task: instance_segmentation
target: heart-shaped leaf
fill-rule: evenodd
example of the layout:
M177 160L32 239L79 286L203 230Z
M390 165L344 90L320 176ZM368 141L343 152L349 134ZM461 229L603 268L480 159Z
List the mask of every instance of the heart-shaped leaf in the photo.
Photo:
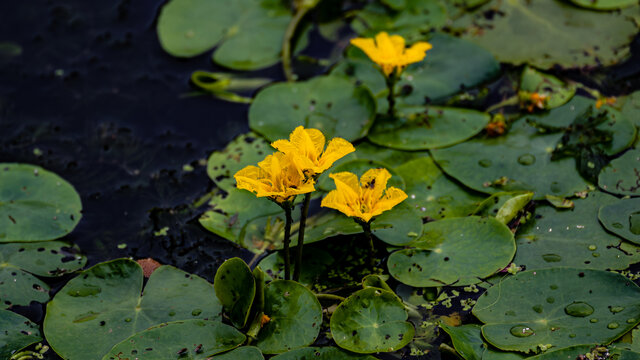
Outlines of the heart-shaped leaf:
M69 360L78 359L99 359L115 345L133 335L150 327L164 322L197 319L219 320L222 307L215 295L213 286L203 279L169 266L161 266L152 273L142 293L143 274L141 267L133 260L119 259L96 265L82 272L64 286L48 304L43 328L46 338L53 349L62 357Z

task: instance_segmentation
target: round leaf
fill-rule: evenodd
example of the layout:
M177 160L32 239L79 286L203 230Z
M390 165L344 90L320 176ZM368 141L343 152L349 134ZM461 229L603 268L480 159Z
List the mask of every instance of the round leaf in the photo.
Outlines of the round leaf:
M255 131L263 135L269 140L286 139L294 128L301 125L310 128L315 128L321 131L327 139L339 136L349 141L353 141L365 136L373 120L375 113L375 100L367 89L354 85L342 78L331 76L320 76L304 82L286 83L281 83L270 86L258 93L249 110L249 126Z
M107 360L120 360L123 354L135 354L135 358L139 360L174 359L185 358L196 360L207 360L213 355L232 349L242 344L245 340L246 336L234 328L220 322L194 319L189 320L165 323L157 325L133 335L114 346L102 359Z
M371 224L372 233L379 239L393 246L401 246L409 243L420 237L423 231L423 225L420 212L415 208L405 204L399 204L390 210L385 212L374 219Z
M286 280L275 280L267 285L265 289L265 303L264 312L271 320L262 328L258 335L256 345L264 354L275 354L310 345L314 342L319 333L322 320L322 309L320 304L313 293L303 286L295 282Z
M115 345L132 335L163 322L197 319L219 319L222 308L215 296L213 286L203 279L169 266L163 266L155 270L149 279L142 294L143 275L141 267L132 260L120 259L98 264L84 271L65 285L48 304L43 328L46 338L53 349L62 357L69 360L80 359L99 359Z
M501 349L526 352L533 351L537 353L539 345L550 345L557 348L580 344L608 344L636 326L640 321L640 288L624 276L611 272L586 269L553 268L549 269L523 272L500 282L487 290L478 300L472 313L485 324L482 329L484 337L488 342Z
M609 231L625 239L640 245L640 198L634 198L632 199L624 199L609 205L602 206L599 211L598 217L603 226Z
M562 137L562 133L540 134L522 118L515 122L507 135L495 138L477 138L448 148L431 150L435 160L445 172L475 190L487 193L494 193L504 191L526 190L535 192L535 199L542 199L545 195L570 196L579 191L587 190L587 182L577 173L574 158L564 158L552 161L550 153Z
M176 57L191 57L201 54L218 45L213 57L214 61L229 68L240 70L254 70L272 65L279 62L282 39L292 16L287 8L277 1L265 0L236 0L229 2L218 0L170 0L161 10L158 20L157 31L160 42L164 50Z
M640 150L634 149L628 151L618 158L611 161L611 163L602 169L598 179L598 183L599 187L606 191L614 194L634 196L640 196L640 171L636 169L640 169Z
M252 132L240 135L233 140L222 150L213 152L210 156L207 163L207 173L217 186L223 190L228 191L235 187L235 180L233 177L236 172L249 165L255 165L273 152L273 149L267 141Z
M514 261L518 265L523 265L529 270L562 266L577 267L583 267L595 269L625 269L631 264L640 261L640 247L623 241L603 229L598 220L599 207L617 203L618 199L605 193L593 192L588 194L586 199L575 199L573 210L557 209L548 205L538 205L535 212L535 217L522 226L518 231L516 240L518 249Z
M16 352L32 344L42 340L39 327L28 319L11 311L5 310L0 310L0 334L0 358L8 359Z
M218 269L215 276L214 285L215 293L223 307L228 314L233 324L238 328L243 328L247 321L256 292L256 284L251 270L243 260L239 258L232 258L225 261Z
M539 93L548 96L545 102L545 108L549 109L558 107L564 104L574 96L576 89L574 85L567 85L561 81L556 76L545 74L527 66L524 69L521 77L520 90L521 90L531 93Z
M376 358L370 355L354 354L335 347L308 347L290 351L273 357L272 360L312 360L310 359L319 360L375 360Z
M606 66L614 64L626 58L629 54L629 44L637 31L635 24L623 14L598 12L577 8L566 2L558 0L542 1L513 0L507 1L498 1L494 0L474 11L471 16L462 17L455 25L469 27L463 37L487 49L501 61L516 64L528 63L541 69L548 69L557 64L563 67ZM500 16L485 16L487 11L493 11Z
M375 288L368 288L356 292L350 296L337 307L330 320L330 327L333 338L337 345L347 350L359 353L389 352L398 350L406 345L413 339L414 331L413 325L406 321L408 316L403 304L394 293Z
M445 219L424 224L423 236L410 244L413 248L401 250L390 255L388 262L388 268L391 275L402 283L417 287L426 287L448 285L462 286L479 283L484 278L507 266L513 257L516 249L513 235L508 227L494 218L482 218L474 216L470 217Z
M0 163L0 242L6 242L19 241L23 242L51 240L64 236L73 230L81 218L82 204L78 194L70 184L55 174L34 165L10 163Z
M398 112L398 118L381 118L376 121L369 134L368 139L376 144L402 150L423 150L444 147L461 142L477 134L484 129L491 118L488 114L472 110L454 108L436 107L426 107L401 108Z

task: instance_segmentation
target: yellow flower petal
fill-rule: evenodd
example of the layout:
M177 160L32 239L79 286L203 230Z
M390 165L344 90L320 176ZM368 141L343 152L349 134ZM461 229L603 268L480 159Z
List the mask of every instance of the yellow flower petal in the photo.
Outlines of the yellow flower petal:
M318 165L315 172L317 173L321 173L325 171L333 165L333 163L348 154L355 151L354 147L351 143L344 139L340 138L333 138L329 143L326 149L318 161Z
M386 32L382 32L376 35L375 40L368 38L356 38L351 40L351 44L362 49L371 60L380 66L385 75L388 76L395 71L399 74L407 65L421 61L425 58L427 51L433 47L427 42L417 42L407 49L405 47L405 39L398 35L389 36Z
M323 200L321 206L335 209L342 212L346 215L351 217L355 217L365 222L369 222L372 218L392 208L407 198L406 193L398 188L392 187L386 189L387 183L391 176L388 170L384 169L370 169L361 178L359 183L356 174L345 172L330 174L336 185L336 189L327 194Z

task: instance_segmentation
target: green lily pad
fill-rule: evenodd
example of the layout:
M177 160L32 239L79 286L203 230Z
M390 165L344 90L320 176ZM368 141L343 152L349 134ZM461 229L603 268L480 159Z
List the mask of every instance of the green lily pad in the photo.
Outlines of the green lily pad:
M102 359L107 360L120 360L123 354L135 354L135 358L140 360L173 359L186 358L196 360L205 360L216 354L232 349L242 344L247 337L233 327L217 321L211 321L199 319L188 320L165 323L157 325L133 335L114 346Z
M361 225L357 224L353 219L334 211L324 213L314 218L308 218L313 222L308 222L304 241L305 244L317 242L334 236L358 234L363 232Z
M362 141L356 145L356 151L346 156L345 158L351 155L355 159L373 160L385 164L385 167L391 171L395 168L400 166L410 161L420 158L429 157L428 151L403 151L377 145L367 141Z
M397 173L405 180L408 198L403 202L421 211L422 217L426 218L437 219L466 216L473 213L480 202L485 198L484 194L478 193L463 186L443 173L431 157L423 157L408 162L396 168Z
M507 226L493 218L482 218L473 216L471 217L444 219L425 224L422 237L409 244L412 248L398 251L392 254L389 258L387 266L391 275L402 283L417 287L429 287L447 285L463 286L479 283L485 278L506 267L514 256L516 248L513 235Z
M115 345L133 335L150 327L164 322L197 319L219 320L222 307L215 295L213 286L203 279L169 266L161 266L152 273L142 293L143 274L141 268L134 260L120 259L96 265L82 272L63 287L47 305L46 315L43 327L46 338L55 352L65 359L99 359Z
M301 270L299 282L305 286L310 288L316 283L317 278L329 270L332 266L334 262L333 256L327 252L321 249L306 249L303 253L303 266ZM284 258L281 252L274 252L261 260L258 266L268 275L273 279L284 279Z
M529 270L562 266L598 269L625 269L631 264L640 261L640 247L623 241L616 236L604 230L598 220L598 214L600 207L618 203L618 199L605 193L597 192L590 192L585 199L574 199L574 209L557 209L549 205L537 205L535 213L535 217L522 226L518 231L516 241L518 249L514 261L518 265L524 265Z
M371 224L372 233L379 239L392 246L401 246L409 243L415 240L421 236L423 231L423 226L421 214L416 208L406 204L399 204L392 209L383 213L375 218Z
M576 89L574 85L566 84L554 76L540 72L531 67L526 66L521 74L520 90L532 93L538 93L548 96L545 102L545 108L549 109L558 107L564 104L574 96Z
M256 283L251 270L243 260L237 257L226 260L217 270L214 281L214 287L216 295L225 310L229 316L232 323L238 328L243 328L248 320L249 315L256 293Z
M636 326L640 321L640 288L630 280L619 274L599 270L564 268L553 268L540 270L523 272L508 278L488 289L478 300L472 313L485 324L482 329L484 338L499 349L526 352L538 352L540 345L563 347L580 344L608 344Z
M335 347L308 347L290 351L273 357L272 360L375 360L376 358L370 355L354 354Z
M270 141L288 138L291 131L296 127L302 125L308 128L315 128L321 131L327 139L339 136L351 142L365 136L374 118L376 107L375 101L370 92L366 88L354 85L342 78L333 76L319 76L307 81L291 83L281 83L270 86L258 93L249 110L249 124L251 129L263 135Z
M598 10L613 10L628 7L639 3L635 0L575 0L569 0L575 4L586 8Z
M640 196L640 150L634 149L628 151L618 158L611 161L611 163L602 169L598 179L598 184L601 189L614 194L634 196Z
M440 326L451 338L455 349L465 360L481 360L486 347L481 334L481 326L473 324L458 326L457 327L451 326L441 323Z
M524 191L517 191L513 192L500 192L492 195L480 203L473 213L474 215L487 216L492 216L506 224L531 200L533 193Z
M42 341L39 327L28 319L11 311L5 310L0 310L0 327L3 331L0 331L0 357L8 359L15 353L32 344Z
M640 126L640 91L636 91L623 99L624 103L621 111L624 117L633 122L637 127Z
M210 203L212 209L205 212L199 219L200 224L208 230L226 239L237 243L242 246L249 247L241 242L244 237L244 231L245 227L251 220L270 215L281 214L283 211L279 206L266 198L258 198L252 193L248 191L235 188L230 188L225 198L219 194L213 197Z
M394 34L400 35L409 40L419 40L432 29L436 28L440 28L446 24L448 18L445 6L438 0L405 0L400 4L389 4L386 0L388 7L375 2L370 3L357 13L350 26L361 36L374 37L378 32L385 31Z
M161 8L157 26L157 33L163 49L173 56L182 57L190 57L199 55L218 45L212 59L218 64L237 70L256 70L279 62L282 40L291 18L290 10L280 2L272 0L240 0L230 3L223 1L191 0L172 0Z
M425 60L407 67L398 82L395 91L398 104L423 105L427 99L432 102L441 102L448 97L457 93L466 88L470 88L494 78L498 73L500 66L491 53L476 45L464 40L445 34L437 33L427 40L434 46L427 53ZM376 67L359 48L351 47L347 54L347 58L338 64L332 71L332 75L347 77L354 82L360 82L371 90L378 100L378 112L383 113L387 111L387 89L384 77Z
M453 25L468 27L463 37L487 49L502 62L512 63L517 65L527 63L541 69L548 69L557 64L568 69L587 66L608 66L619 62L629 56L629 44L637 32L636 24L624 14L600 12L581 9L559 0L545 1L533 1L521 0L499 1L494 0L480 7L470 15L460 19ZM486 11L494 11L499 16L485 16Z
M23 242L53 240L66 235L73 230L82 217L82 206L80 197L71 184L53 173L34 165L11 163L0 163L0 243L18 241Z
M375 288L367 288L354 293L338 306L331 317L330 326L333 338L337 345L344 349L358 353L392 352L405 346L412 340L415 331L413 325L407 321L408 315L402 303L394 293Z
M559 349L553 349L542 354L528 358L531 360L545 360L568 359L578 359L581 355L590 354L595 346L591 345L578 345ZM606 358L618 360L636 360L640 358L640 353L619 349L609 349L605 352L609 354Z
M511 352L504 352L496 349L492 347L488 347L483 354L482 360L520 360L525 359L525 356L519 353Z
M250 165L255 165L269 155L274 151L270 144L258 135L250 132L250 133L240 135L233 140L222 150L213 152L210 156L207 163L207 173L217 186L221 189L228 191L235 186L234 174L243 168Z
M249 360L264 360L264 357L259 349L253 346L243 346L226 353L219 355L213 357L212 359L219 360L234 360L238 359Z
M434 107L430 106L426 108L422 107L400 108L397 118L379 118L369 132L368 138L371 142L380 145L402 150L423 150L444 147L459 143L477 134L484 129L489 122L490 118L488 114L472 110L456 108Z
M270 317L270 321L259 332L255 345L265 354L276 354L307 346L313 343L318 336L322 322L322 308L314 294L305 287L297 282L286 280L275 280L267 285L265 289L265 302L264 313Z
M534 199L544 199L544 195L571 196L577 192L586 190L588 185L578 172L573 158L564 158L552 161L551 153L562 136L562 133L541 134L522 118L514 123L508 135L495 138L477 138L448 148L431 150L435 160L445 172L472 189L486 193L522 190L535 192Z
M46 277L57 277L81 268L86 264L87 258L79 254L79 249L75 246L71 246L66 243L57 241L47 241L49 242L15 243L0 244L0 310L15 305L28 306L31 301L44 302L49 301L49 286L34 275Z
M640 198L635 198L631 199L624 199L612 204L600 207L598 217L603 226L612 233L617 235L636 244L640 244Z
M403 179L394 170L389 168L383 163L373 160L357 159L345 162L337 166L334 166L331 170L324 173L319 177L316 187L321 190L327 192L335 189L335 183L329 176L330 173L335 173L347 171L356 174L359 178L367 171L374 168L384 168L388 170L392 176L389 180L387 186L389 187L393 186L402 189L406 188Z

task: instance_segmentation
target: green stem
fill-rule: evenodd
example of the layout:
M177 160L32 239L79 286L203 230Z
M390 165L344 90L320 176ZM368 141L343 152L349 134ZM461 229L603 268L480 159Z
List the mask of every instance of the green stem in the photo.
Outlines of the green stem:
M390 75L385 77L387 86L388 88L388 93L387 97L388 101L388 116L392 118L396 117L395 116L395 97L394 90L397 77L395 71L390 74Z
M286 202L282 204L282 206L285 212L285 219L286 217L284 232L284 238L283 242L284 246L285 280L291 280L290 267L290 238L292 219L292 202Z
M329 294L315 294L316 298L319 300L332 300L341 302L345 300L345 298L337 295Z
M370 222L361 222L361 225L366 236L369 242L369 246L370 248L369 250L370 264L372 268L375 266L375 249L374 245L373 238L370 226Z
M295 81L296 76L293 72L291 60L291 43L296 31L297 27L306 14L314 7L312 6L302 6L297 8L295 14L291 19L285 32L282 45L281 58L282 63L285 76L287 81L291 82Z
M306 221L311 197L311 193L307 193L305 196L303 206L301 209L301 215L299 223L298 237L297 248L297 255L296 257L293 278L294 281L299 281L301 271L303 254L304 236Z

